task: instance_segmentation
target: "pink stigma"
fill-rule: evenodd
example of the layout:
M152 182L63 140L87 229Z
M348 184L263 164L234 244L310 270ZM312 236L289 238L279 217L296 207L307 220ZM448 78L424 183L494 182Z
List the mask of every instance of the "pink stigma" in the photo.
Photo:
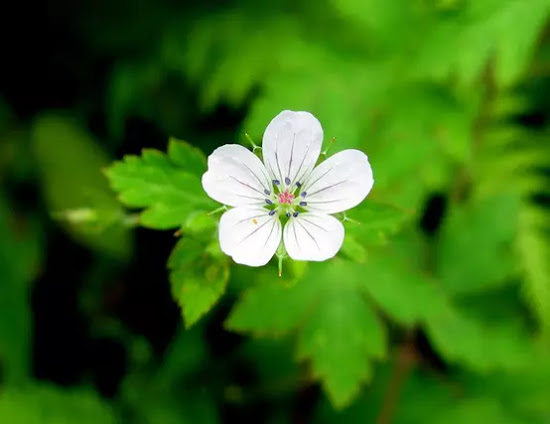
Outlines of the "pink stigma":
M292 194L287 190L283 193L279 193L278 195L279 203L282 204L292 204L292 202L295 196Z

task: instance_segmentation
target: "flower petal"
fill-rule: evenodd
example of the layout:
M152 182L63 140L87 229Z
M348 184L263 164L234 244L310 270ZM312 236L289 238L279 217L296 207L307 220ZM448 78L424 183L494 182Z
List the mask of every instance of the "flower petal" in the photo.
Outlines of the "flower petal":
M221 218L219 228L219 240L222 251L233 258L236 263L251 266L263 266L273 257L280 243L282 231L280 220L277 214L270 215L267 209L259 207L239 207L230 210L224 213Z
M208 171L202 176L202 184L205 191L212 199L229 206L256 205L264 203L266 196L266 191L272 190L272 185L267 171L258 157L241 145L229 144L218 148L208 157Z
M323 261L334 257L341 247L344 239L344 228L341 222L329 215L310 213L301 213L296 217L292 217L284 227L283 238L286 250L290 257L295 260Z
M362 151L350 149L339 152L332 156L315 168L303 185L302 191L307 193L303 200L307 203L307 209L311 211L317 211L329 214L345 211L361 203L370 191L374 183L372 170L367 157Z
M262 144L264 162L270 173L272 178L287 186L300 182L314 167L320 154L323 137L323 131L320 123L310 112L298 112L286 110L276 116L267 127L263 137L263 146Z

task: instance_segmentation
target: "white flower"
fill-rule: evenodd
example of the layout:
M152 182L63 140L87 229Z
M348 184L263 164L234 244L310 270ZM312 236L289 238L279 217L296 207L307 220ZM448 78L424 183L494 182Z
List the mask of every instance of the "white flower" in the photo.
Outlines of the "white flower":
M257 156L241 145L230 144L219 147L208 157L208 169L202 178L203 188L212 199L234 208L227 211L221 217L219 228L220 248L237 263L252 266L264 266L274 255L282 239L288 255L296 260L323 261L333 257L341 248L344 237L344 228L341 222L330 214L342 212L356 206L367 196L373 185L373 175L367 156L359 150L345 150L335 154L315 167L321 152L323 130L318 120L310 113L285 110L275 117L267 127L263 137L263 164Z

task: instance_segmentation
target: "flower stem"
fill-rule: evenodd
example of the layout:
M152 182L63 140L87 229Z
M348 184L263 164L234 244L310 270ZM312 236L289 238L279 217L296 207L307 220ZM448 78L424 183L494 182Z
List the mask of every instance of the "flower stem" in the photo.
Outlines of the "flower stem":
M287 256L288 256L283 242L281 241L278 248L277 247L276 255L278 259L278 273L279 277L282 277L283 261Z

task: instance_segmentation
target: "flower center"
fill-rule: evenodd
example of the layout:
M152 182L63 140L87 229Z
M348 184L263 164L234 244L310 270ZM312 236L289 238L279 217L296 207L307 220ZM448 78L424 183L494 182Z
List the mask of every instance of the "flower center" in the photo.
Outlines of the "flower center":
M307 207L307 203L306 199L307 193L302 190L302 184L297 181L294 185L290 186L290 178L286 177L284 185L281 185L281 181L277 180L272 180L275 193L268 189L264 189L266 207L270 216L274 216L277 212L281 216L292 217L296 218L301 212L303 208Z
M284 204L291 205L293 201L295 196L289 192L289 190L284 191L286 192L280 193L278 195L279 203L282 204Z

